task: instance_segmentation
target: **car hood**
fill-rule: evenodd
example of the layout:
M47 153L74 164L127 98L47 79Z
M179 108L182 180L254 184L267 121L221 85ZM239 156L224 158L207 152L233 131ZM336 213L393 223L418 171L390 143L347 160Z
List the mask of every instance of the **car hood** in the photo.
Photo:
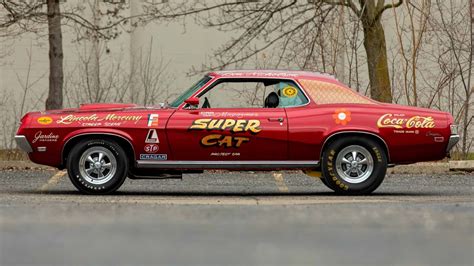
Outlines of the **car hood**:
M166 109L165 104L160 104L156 106L150 106L146 107L141 105L125 103L94 103L90 104L81 104L79 108L69 108L54 110L50 110L42 112L44 114L60 114L67 113L84 112L99 111L103 112L112 111L136 110L149 109Z

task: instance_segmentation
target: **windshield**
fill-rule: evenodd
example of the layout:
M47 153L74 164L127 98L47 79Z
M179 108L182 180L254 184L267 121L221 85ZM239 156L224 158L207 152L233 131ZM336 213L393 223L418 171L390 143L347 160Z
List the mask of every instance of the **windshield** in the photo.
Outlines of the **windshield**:
M212 78L208 76L205 76L185 92L181 95L175 100L170 104L170 107L177 108L181 103L187 99L203 86Z

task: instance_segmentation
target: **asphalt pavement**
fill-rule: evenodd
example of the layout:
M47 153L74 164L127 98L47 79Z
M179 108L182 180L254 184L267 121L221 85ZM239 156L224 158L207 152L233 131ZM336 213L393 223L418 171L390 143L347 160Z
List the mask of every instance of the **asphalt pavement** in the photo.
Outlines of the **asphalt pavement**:
M32 170L16 171L3 169L0 173L0 265L249 265L474 265L474 234L473 173L422 175L389 175L379 189L370 196L343 197L335 195L318 180L298 172L260 172L255 173L223 172L206 173L201 175L185 175L182 180L128 180L116 194L107 196L87 196L79 194L71 184L65 172Z

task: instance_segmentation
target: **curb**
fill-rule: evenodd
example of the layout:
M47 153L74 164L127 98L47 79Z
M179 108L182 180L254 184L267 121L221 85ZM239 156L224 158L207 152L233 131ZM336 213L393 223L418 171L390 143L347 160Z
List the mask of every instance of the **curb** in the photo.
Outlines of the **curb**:
M54 170L55 168L47 166L37 164L33 163L30 161L0 161L0 170Z
M464 161L449 161L449 170L452 171L467 171L471 172L474 171L474 160L468 160Z

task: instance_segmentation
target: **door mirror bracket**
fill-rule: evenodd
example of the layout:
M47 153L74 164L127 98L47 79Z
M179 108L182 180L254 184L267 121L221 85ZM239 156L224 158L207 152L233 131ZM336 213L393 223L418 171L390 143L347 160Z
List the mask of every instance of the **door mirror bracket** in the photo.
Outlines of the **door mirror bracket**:
M190 108L191 109L197 109L199 105L199 98L195 97L191 97L189 98L184 101Z

